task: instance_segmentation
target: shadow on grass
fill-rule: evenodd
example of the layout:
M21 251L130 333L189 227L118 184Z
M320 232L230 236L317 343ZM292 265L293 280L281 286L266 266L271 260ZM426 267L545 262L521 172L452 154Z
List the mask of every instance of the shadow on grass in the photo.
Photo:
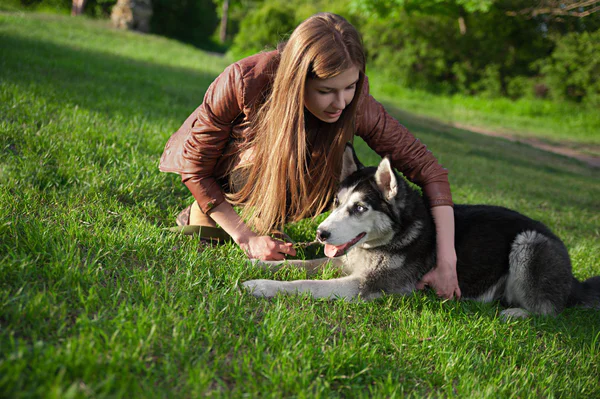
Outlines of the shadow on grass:
M441 163L449 170L449 176L454 192L460 195L464 189L480 191L478 195L483 197L500 195L509 202L518 202L524 199L533 203L546 204L557 208L574 207L592 212L600 212L600 203L596 200L600 195L600 187L597 170L573 159L534 148L526 144L480 134L409 114L396 108L392 105L386 104L387 110L428 146Z
M502 323L521 330L530 331L538 338L546 334L560 338L562 344L575 350L579 350L584 346L598 348L600 344L600 332L597 328L600 324L600 313L598 309L594 309L579 307L568 308L556 316L533 316L523 319L516 319L502 320L500 314L505 309L499 302L487 303L477 302L473 300L445 301L439 299L432 291L428 290L407 297L395 296L392 300L400 308L406 304L413 310L419 313L423 311L435 313L442 313L456 325L460 325L461 321L468 324L470 319L477 318L482 318L490 322L497 320ZM387 301L386 297L376 300L383 302Z
M209 73L140 61L120 56L82 49L71 48L40 40L33 40L9 34L0 36L0 45L2 57L2 81L11 83L24 92L46 98L48 108L54 111L70 106L103 114L113 117L119 116L128 119L138 119L153 121L177 121L171 130L175 130L201 102L206 89L216 76ZM20 99L23 104L27 99ZM6 117L11 118L11 112Z

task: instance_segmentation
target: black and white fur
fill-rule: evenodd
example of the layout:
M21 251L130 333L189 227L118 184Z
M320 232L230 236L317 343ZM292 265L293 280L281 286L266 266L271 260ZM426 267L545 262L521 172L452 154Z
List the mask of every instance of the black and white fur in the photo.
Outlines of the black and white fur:
M344 277L328 280L300 280L292 281L252 280L242 284L256 296L272 297L278 293L309 293L318 298L373 299L385 294L411 294L420 278L436 265L436 236L435 227L428 205L422 196L394 172L388 160L384 158L378 167L363 167L357 159L353 149L349 144L344 155L342 179L332 213L317 229L317 238L331 248L349 243L353 246L344 255L330 259L326 258L306 261L290 261L286 263L313 270L329 262L344 271ZM455 239L459 285L464 298L486 302L498 300L509 308L502 312L505 317L523 317L529 314L554 315L568 307L577 305L600 308L600 275L581 282L573 277L568 253L563 243L543 224L506 208L483 205L455 205ZM283 262L260 262L271 269L277 268Z

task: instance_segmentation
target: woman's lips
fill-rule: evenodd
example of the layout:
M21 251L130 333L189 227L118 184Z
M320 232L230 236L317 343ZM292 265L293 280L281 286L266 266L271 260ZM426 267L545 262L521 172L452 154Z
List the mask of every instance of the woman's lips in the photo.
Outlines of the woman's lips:
M325 111L326 114L330 117L336 117L340 116L343 110L338 110L340 111L333 112L329 112Z

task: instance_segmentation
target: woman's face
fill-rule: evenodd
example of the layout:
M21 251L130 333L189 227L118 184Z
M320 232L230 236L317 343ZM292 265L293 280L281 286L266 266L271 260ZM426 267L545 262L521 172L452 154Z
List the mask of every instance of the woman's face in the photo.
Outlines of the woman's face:
M333 123L339 119L343 111L353 99L355 94L356 88L359 78L359 69L355 67L351 67L337 76L327 79L311 78L307 78L305 89L305 106L315 117L324 122Z

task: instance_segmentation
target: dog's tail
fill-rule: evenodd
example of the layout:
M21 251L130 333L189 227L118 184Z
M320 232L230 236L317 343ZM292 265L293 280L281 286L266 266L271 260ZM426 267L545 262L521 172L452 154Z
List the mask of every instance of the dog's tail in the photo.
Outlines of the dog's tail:
M570 296L568 302L568 306L581 306L595 308L600 308L600 276L596 276L588 279L583 282L581 282L573 278L573 282Z

